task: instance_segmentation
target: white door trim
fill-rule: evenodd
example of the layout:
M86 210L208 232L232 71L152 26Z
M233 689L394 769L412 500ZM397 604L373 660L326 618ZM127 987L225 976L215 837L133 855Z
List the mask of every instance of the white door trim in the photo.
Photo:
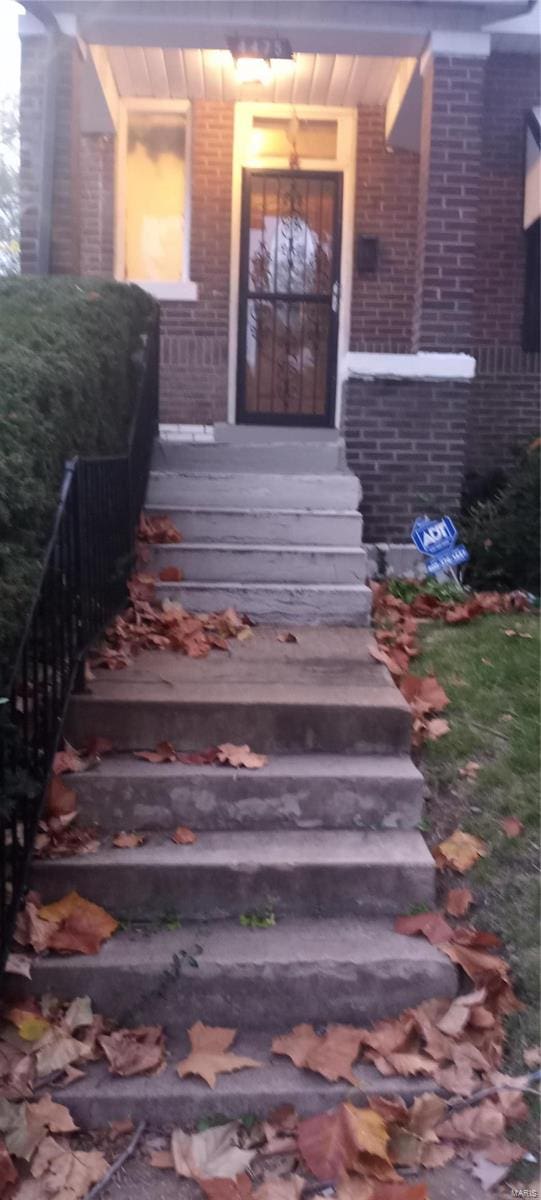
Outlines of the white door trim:
M352 108L283 104L256 103L241 101L235 104L233 162L230 268L228 389L228 423L236 424L237 358L240 256L242 173L244 167L289 168L287 158L253 158L249 154L252 120L254 115L282 117L296 115L301 118L336 119L338 123L337 154L334 159L301 159L299 168L340 172L343 177L343 190L341 232L341 287L338 334L335 409L335 426L340 427L343 383L347 375L346 360L349 344L351 309L357 118L357 110Z

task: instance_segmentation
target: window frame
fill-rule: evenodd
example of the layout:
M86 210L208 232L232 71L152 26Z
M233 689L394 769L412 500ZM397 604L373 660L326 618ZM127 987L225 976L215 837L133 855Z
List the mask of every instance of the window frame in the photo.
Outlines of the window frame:
M190 279L192 153L192 134L191 105L188 100L125 97L120 100L116 145L116 186L114 268L115 278L120 282L136 284L159 300L177 300L192 301L197 300L197 284ZM184 115L186 120L185 163L185 197L183 263L182 274L178 281L170 281L127 279L125 274L126 182L127 143L128 137L128 117L131 112L164 112Z

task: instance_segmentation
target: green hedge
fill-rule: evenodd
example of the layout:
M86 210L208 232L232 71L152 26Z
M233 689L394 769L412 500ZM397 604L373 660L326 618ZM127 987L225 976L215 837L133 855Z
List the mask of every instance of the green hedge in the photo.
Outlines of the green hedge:
M151 298L137 287L89 279L20 277L0 280L0 678L5 682L21 632L50 530L65 460L77 453L88 455L125 452L134 399L137 368L133 359L154 308Z
M465 572L465 582L477 589L524 589L538 597L540 592L540 439L534 439L528 447L517 454L515 463L504 486L491 498L472 504L461 520L461 532L470 553L470 559Z

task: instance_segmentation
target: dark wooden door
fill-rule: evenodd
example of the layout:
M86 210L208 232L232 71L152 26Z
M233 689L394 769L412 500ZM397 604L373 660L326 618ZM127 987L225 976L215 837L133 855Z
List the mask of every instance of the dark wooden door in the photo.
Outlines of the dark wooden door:
M289 170L248 170L243 171L237 384L237 421L247 423L328 426L333 425L337 354L342 193L342 176L337 173Z

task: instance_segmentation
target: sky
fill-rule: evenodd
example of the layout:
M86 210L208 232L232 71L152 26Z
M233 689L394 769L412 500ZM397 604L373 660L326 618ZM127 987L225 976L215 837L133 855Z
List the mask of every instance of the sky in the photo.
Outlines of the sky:
M12 0L0 0L0 96L9 93L17 92L19 88L19 60L18 15L24 11L21 5Z

